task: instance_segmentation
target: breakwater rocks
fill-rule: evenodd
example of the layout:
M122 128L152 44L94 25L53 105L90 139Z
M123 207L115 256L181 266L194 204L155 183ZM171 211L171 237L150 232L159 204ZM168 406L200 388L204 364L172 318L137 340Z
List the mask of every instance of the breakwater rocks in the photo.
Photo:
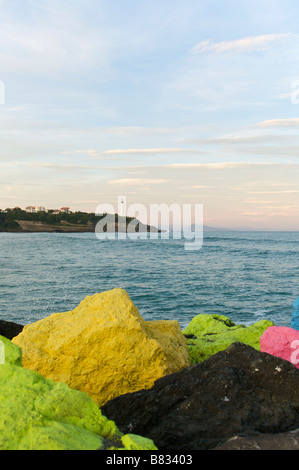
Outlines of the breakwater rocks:
M296 444L295 431L299 426L299 371L291 361L261 350L263 339L277 327L265 320L249 326L235 325L229 318L219 315L196 315L183 333L177 321L144 321L125 289L114 289L87 297L73 311L54 314L31 325L23 326L7 322L0 322L0 449L83 449L198 450L273 446L279 448L276 438L279 432L286 447L292 439L292 449ZM5 362L1 362L1 354L5 351Z
M230 439L225 443L219 446L214 450L241 450L245 451L252 450L298 450L299 446L299 429L297 429L292 431L283 433L271 434L258 434L248 437L244 437L236 436Z
M153 388L118 397L105 405L101 411L110 419L115 419L120 429L124 432L130 431L153 439L159 450L202 450L213 449L235 436L256 436L260 434L274 434L296 429L299 425L299 372L291 363L262 352L242 343L234 343L225 350L215 354L200 364L192 366L181 371L158 380Z
M293 315L291 321L291 327L294 329L299 330L299 297L294 301L293 306Z
M122 289L121 288L87 297L80 305L70 312L54 314L31 325L25 326L22 332L11 341L22 348L22 359L23 367L34 370L45 377L58 382L64 382L72 388L88 393L99 406L118 395L153 386L156 379L180 370L190 365L190 359L185 338L177 321L144 321L126 291Z
M5 347L5 363L0 365L0 388L1 392L0 409L0 450L110 450L114 449L125 450L156 450L155 445L151 440L131 434L126 435L120 432L115 423L103 416L95 402L86 394L72 389L63 383L56 383L47 379L33 371L23 368L21 364L22 350L5 338L0 337L0 341Z
M295 365L295 367L299 368L299 331L292 328L286 327L282 327L272 326L266 330L260 338L261 350L272 355L286 360L290 362Z
M24 326L13 322L3 321L5 320L0 320L0 335L3 336L8 339L11 340L16 336L23 330Z
M231 344L235 342L240 342L249 345L260 351L260 337L270 326L274 326L273 322L266 320L260 321L248 326L241 325L237 325L231 321L228 317L220 315L209 315L201 314L192 319L185 331L184 334L188 340L188 347L192 363L200 363L214 354L225 349Z

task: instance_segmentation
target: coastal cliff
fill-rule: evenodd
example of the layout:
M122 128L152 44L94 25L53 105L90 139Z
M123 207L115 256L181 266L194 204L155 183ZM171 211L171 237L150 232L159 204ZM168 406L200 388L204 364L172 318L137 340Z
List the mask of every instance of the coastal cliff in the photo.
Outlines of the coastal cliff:
M19 225L19 229L13 230L3 230L8 232L12 231L27 232L66 232L64 233L71 232L90 232L94 231L94 226L92 223L84 224L73 224L66 221L62 221L57 224L53 224L42 222L34 221L30 221L16 220L15 222Z
M121 217L117 215L109 215L97 216L92 213L78 212L67 214L54 214L42 212L40 213L28 213L20 209L16 209L5 212L0 212L0 232L27 233L46 232L69 233L78 233L95 232L97 224L101 223L102 227L102 232L123 232L128 233L151 232L160 233L160 229L144 224L137 219L129 217Z

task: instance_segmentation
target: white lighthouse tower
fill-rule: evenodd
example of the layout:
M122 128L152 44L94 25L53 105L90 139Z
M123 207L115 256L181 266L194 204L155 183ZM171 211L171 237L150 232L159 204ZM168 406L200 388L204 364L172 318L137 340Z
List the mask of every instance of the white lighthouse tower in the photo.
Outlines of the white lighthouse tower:
M126 215L126 197L124 196L120 196L118 199L118 210L121 217L125 217Z

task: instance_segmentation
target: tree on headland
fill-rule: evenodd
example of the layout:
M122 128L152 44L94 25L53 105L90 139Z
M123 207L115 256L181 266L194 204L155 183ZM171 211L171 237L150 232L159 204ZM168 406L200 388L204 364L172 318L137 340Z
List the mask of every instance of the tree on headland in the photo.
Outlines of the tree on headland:
M66 222L70 224L86 226L94 226L106 215L95 215L95 213L90 213L79 211L67 213L61 212L57 214L53 211L45 212L39 212L35 213L27 212L19 208L12 209L7 209L4 211L0 211L0 231L22 231L17 221L26 221L39 222L50 225L61 225L61 223ZM131 222L133 218L127 216L126 221L127 223ZM116 213L115 218L115 222L118 223L118 216Z

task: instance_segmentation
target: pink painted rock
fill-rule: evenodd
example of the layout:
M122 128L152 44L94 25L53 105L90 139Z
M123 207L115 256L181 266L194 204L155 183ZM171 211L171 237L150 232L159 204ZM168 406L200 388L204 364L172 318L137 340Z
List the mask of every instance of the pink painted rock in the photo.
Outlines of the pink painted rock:
M261 351L286 360L290 362L295 365L295 367L299 369L299 331L289 327L270 326L263 334L260 339Z

